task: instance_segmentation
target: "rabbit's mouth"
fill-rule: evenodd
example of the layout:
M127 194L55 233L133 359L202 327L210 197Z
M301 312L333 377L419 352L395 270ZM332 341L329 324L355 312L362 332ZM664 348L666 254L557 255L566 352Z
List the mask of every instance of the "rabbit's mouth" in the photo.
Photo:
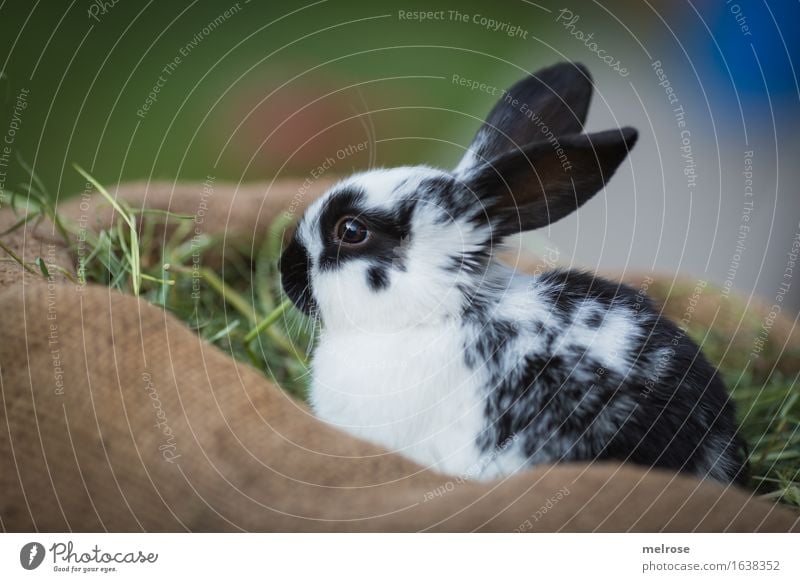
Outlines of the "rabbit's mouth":
M296 234L280 258L281 283L284 290L296 307L305 314L310 316L318 310L312 291L310 279L311 258L306 248L300 243Z

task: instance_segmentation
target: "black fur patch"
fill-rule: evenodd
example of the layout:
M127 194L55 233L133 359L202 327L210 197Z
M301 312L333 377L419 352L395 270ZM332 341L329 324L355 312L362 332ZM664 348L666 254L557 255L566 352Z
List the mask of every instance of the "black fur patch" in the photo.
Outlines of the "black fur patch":
M555 136L578 133L582 131L592 93L592 81L588 71L583 65L572 63L560 63L542 70L517 82L505 92L506 98L499 100L488 115L486 121L476 136L472 146L475 155L480 159L490 159L509 151L515 151L525 144L549 139L543 131L546 126ZM536 121L530 118L530 111L537 115ZM539 125L535 121L544 123Z
M561 314L569 315L588 298L597 303L607 310L616 306L635 308L637 304L637 294L635 290L621 283L612 282L590 273L573 270L554 270L542 274L539 279L542 292L552 303ZM649 299L639 296L637 309L644 309L652 311L652 304ZM591 315L595 324L599 325L605 315L603 311Z
M356 259L368 259L375 267L405 270L406 248L411 240L411 222L416 202L412 200L398 202L397 207L389 211L370 209L365 206L363 192L347 190L333 195L322 212L319 221L320 235L324 245L319 262L321 271L334 269L348 261ZM352 215L365 224L370 233L366 243L356 246L340 245L335 239L335 227L338 221L346 215Z
M368 283L371 289L376 292L388 288L389 284L389 276L386 268L376 266L370 268L367 273Z
M514 340L520 334L517 327L513 322L497 319L489 319L483 327L477 339L465 352L465 360L468 366L475 368L486 362L493 362L496 368L499 363L499 359L503 354L503 349L506 343Z
M309 315L316 310L316 305L310 285L309 272L311 265L311 259L305 247L300 243L296 233L280 259L281 282L285 292L299 310Z
M631 347L632 366L625 374L603 366L588 349L575 345L562 347L557 355L553 353L553 344L566 329L563 325L537 323L539 339L544 335L544 346L520 360L504 357L509 344L520 335L508 333L521 327L492 317L491 311L483 306L464 319L468 335L479 339L465 347L465 363L473 369L486 369L486 429L476 441L487 454L514 437L531 464L569 460L614 459L702 475L709 470L711 459L718 459L712 476L723 481L743 482L747 477L743 443L736 435L736 421L724 384L696 346L678 327L658 315L633 289L580 272L558 271L541 275L539 282L560 316L572 322L577 306L588 300L597 305L600 317L586 322L592 327L602 325L602 317L611 310L624 309L640 329L640 340ZM538 322L517 322L528 330Z

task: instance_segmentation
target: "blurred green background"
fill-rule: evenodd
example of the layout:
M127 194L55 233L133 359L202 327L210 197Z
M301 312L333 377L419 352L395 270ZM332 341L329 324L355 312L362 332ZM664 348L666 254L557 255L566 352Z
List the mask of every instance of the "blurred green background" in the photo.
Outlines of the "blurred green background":
M66 13L54 7L21 2L2 8L3 54L8 55L2 89L7 107L22 86L30 89L29 105L16 147L47 184L66 194L83 187L69 164L79 162L107 183L134 178L204 179L206 175L238 181L271 178L278 172L302 176L341 146L380 139L371 151L349 158L338 174L369 164L370 153L377 164L455 161L458 153L435 140L450 139L465 142L478 123L457 112L474 110L481 115L493 101L492 97L451 83L453 73L503 87L523 74L504 59L532 67L552 61L552 56L521 40L474 24L451 20L420 22L399 20L398 11L457 9L468 14L485 13L496 19L518 23L545 42L556 31L541 16L547 13L521 2L490 6L483 2L462 2L433 6L430 2L374 3L331 1L303 4L244 2L120 2L104 10L89 2ZM160 84L156 102L138 116L151 91ZM175 69L163 70L178 57Z

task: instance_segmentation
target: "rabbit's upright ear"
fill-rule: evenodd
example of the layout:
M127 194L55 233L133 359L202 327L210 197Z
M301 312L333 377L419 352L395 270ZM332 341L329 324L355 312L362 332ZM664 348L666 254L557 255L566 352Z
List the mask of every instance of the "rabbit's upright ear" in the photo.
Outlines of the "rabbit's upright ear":
M541 70L518 82L504 92L477 133L463 158L454 171L456 175L465 173L484 162L510 151L516 150L532 142L550 140L557 136L578 133L582 131L592 93L592 81L588 71L583 65L575 63L561 63Z
M496 234L504 236L545 226L575 211L605 185L636 142L637 132L632 127L623 128L596 133L561 136L556 143L542 142L530 144L516 151L508 152L475 168L460 179L476 198Z

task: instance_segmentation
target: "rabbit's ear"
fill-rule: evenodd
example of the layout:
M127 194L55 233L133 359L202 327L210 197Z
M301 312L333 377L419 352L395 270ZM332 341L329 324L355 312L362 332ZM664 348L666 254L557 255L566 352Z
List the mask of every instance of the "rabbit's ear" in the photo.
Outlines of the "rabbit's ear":
M634 128L626 127L597 133L562 136L556 146L546 141L530 144L519 150L506 153L482 165L463 177L463 181L481 203L495 234L504 236L545 226L575 211L604 186L636 142L637 132Z
M485 161L489 160L509 151L516 150L532 142L551 140L556 136L578 133L582 131L592 93L592 82L589 72L583 65L575 63L561 63L541 70L518 82L504 92L477 133L464 157L455 169L455 174L462 174Z

